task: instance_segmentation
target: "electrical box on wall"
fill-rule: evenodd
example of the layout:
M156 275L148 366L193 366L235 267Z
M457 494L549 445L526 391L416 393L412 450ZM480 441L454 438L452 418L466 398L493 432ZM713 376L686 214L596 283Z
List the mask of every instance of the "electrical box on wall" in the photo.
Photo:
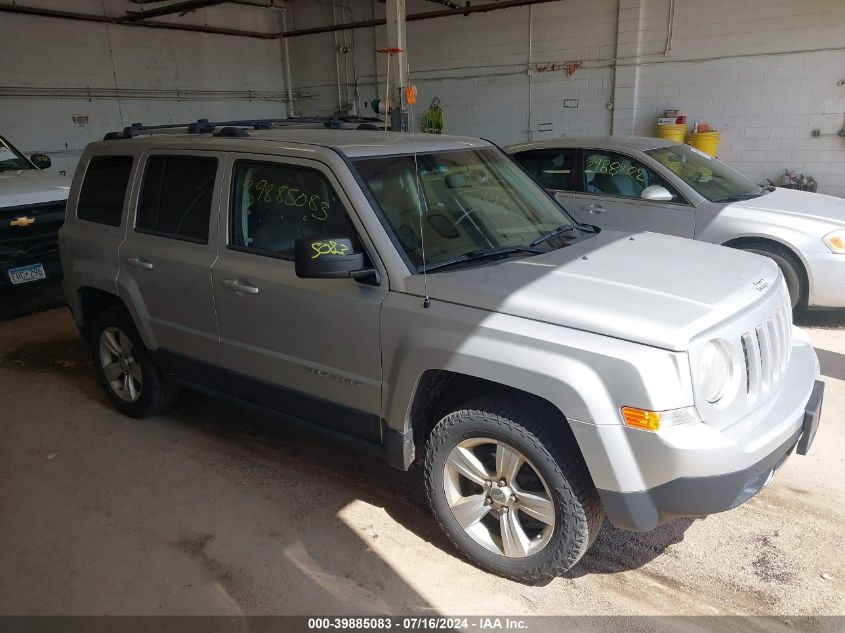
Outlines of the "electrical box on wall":
M553 123L549 122L545 122L547 123L540 123L538 126L538 131L541 132L548 132L553 130Z
M563 105L564 108L578 108L579 106L579 99L575 98L571 98L569 99L565 99Z

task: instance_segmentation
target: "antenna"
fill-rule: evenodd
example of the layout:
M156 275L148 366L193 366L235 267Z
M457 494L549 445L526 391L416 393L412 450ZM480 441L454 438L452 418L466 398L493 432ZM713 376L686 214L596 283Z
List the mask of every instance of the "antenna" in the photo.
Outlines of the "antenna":
M423 307L427 309L431 306L431 302L428 291L427 278L427 263L425 249L425 242L423 226L423 204L426 204L426 212L427 210L427 203L423 194L420 181L415 135L416 127L416 123L413 105L409 105L409 115L412 134L412 139L415 173L415 185L417 190L418 210L422 258L424 286L424 298ZM411 83L410 78L410 73L408 70L408 82Z

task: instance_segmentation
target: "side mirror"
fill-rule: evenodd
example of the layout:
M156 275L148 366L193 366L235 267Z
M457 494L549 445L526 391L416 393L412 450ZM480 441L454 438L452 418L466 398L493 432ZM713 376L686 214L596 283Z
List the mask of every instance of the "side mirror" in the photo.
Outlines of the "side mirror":
M664 187L657 185L652 185L643 190L640 197L644 200L658 202L668 202L673 200L674 196Z
M35 165L38 169L43 170L51 167L51 160L49 156L45 154L34 154L31 156L31 160Z
M309 239L299 238L295 241L295 271L297 276L301 278L323 278L327 279L350 278L358 278L373 274L373 269L365 267L365 258L363 253L354 251L352 240L348 237L335 236Z

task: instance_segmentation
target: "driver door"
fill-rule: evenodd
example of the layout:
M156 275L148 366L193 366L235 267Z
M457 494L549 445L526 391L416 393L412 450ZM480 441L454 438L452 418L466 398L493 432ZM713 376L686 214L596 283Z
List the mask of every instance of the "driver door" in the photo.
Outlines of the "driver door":
M694 209L677 190L652 169L633 157L613 151L601 149L584 149L582 153L582 179L580 190L575 196L575 216L580 222L605 228L631 232L648 231L690 238L694 238L695 226ZM658 185L667 189L674 197L672 201L662 202L645 200L640 196L646 187Z
M370 285L350 279L304 279L296 276L294 260L295 239L348 236L357 249L368 249L350 203L329 169L320 162L291 158L231 154L226 170L228 195L220 215L219 255L212 268L212 284L221 338L221 352L230 390L237 396L296 417L375 442L381 442L381 403L380 308L387 291L387 278L382 272L380 285Z

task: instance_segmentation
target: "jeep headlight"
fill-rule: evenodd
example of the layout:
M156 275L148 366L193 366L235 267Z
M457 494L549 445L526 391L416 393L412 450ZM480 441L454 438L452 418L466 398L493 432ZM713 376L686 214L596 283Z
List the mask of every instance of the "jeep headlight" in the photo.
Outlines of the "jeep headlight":
M841 254L845 252L845 230L836 230L829 233L823 237L822 241L832 252Z
M707 401L712 404L717 402L724 397L732 382L733 372L733 365L729 349L725 343L718 339L710 341L702 348L699 359L697 376L699 383L700 392Z

